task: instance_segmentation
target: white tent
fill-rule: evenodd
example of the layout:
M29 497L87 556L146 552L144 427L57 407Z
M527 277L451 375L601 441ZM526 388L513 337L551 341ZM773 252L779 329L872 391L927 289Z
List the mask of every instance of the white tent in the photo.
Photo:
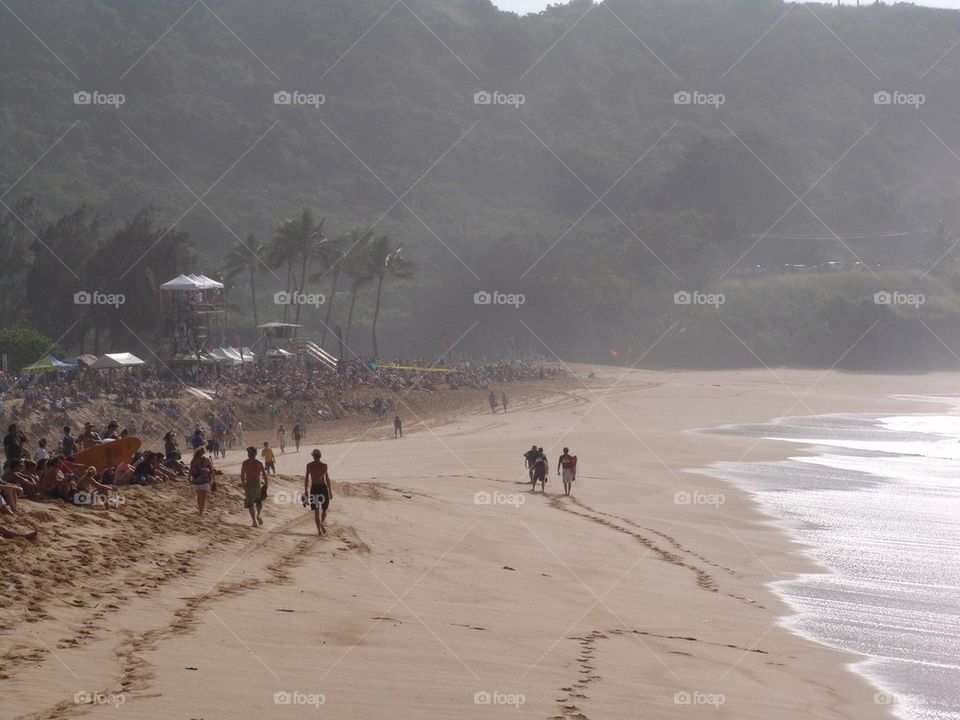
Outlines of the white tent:
M205 275L202 274L197 276L200 281L204 283L204 289L224 289L224 284L213 279Z
M124 352L125 353L110 353L100 356L97 360L91 367L93 369L107 369L112 368L142 366L146 364L144 361L132 354Z
M175 278L161 285L159 289L166 290L182 290L199 289L196 280L183 274L181 274Z
M191 274L186 277L195 283L194 287L201 290L214 289L222 289L224 285L202 274Z

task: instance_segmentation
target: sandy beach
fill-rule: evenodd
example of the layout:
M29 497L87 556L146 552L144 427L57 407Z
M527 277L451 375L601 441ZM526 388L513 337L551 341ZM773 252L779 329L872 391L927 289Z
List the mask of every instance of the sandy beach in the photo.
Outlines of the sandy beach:
M789 610L767 584L817 569L787 531L760 513L750 496L717 479L687 471L725 460L768 460L799 453L782 443L690 433L692 429L819 413L928 410L930 406L891 398L892 394L948 393L955 375L940 374L893 376L811 371L650 372L576 366L573 387L521 398L507 415L475 412L428 425L408 417L404 440L384 439L390 419L348 442L329 443L312 436L299 454L280 454L262 529L250 529L235 477L225 476L209 517L196 520L188 487L131 488L121 508L106 513L28 505L29 517L44 535L38 544L3 541L3 618L0 627L0 715L28 719L82 717L182 719L257 718L688 718L882 718L889 710L873 702L877 689L847 668L856 658L796 636L779 624ZM335 483L328 536L317 539L312 518L297 502L309 450L320 445ZM547 494L530 494L521 454L534 442L543 446L554 463ZM580 459L574 497L564 499L554 464L564 444ZM236 473L241 453L233 451L219 466Z

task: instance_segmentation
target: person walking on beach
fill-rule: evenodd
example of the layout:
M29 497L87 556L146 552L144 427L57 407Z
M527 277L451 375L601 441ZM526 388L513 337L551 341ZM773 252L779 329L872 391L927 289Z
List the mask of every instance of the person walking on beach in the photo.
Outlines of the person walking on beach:
M496 413L497 405L498 404L496 395L492 389L488 396L488 402L491 408L491 412Z
M191 460L189 474L191 484L196 492L198 513L203 516L208 495L212 488L213 476L213 466L211 460L205 456L205 450L202 446L195 449L193 459Z
M535 492L538 481L541 483L542 491L545 494L545 486L547 481L548 465L548 461L542 447L538 449L534 462L533 486L532 491Z
M281 424L277 433L278 443L282 454L285 452L286 430L282 423Z
M576 457L569 454L569 448L563 447L563 454L558 458L557 474L561 476L563 484L565 497L571 495L571 486L575 480L576 462Z
M300 446L303 436L303 429L299 422L294 425L292 432L296 450L296 452L299 452Z
M506 393L501 394L501 404L503 408L504 413L506 413L508 408L508 399Z
M304 485L310 507L314 511L317 530L321 536L326 534L325 522L332 494L331 485L327 465L321 461L321 453L320 449L314 449L312 453L313 461L306 466Z
M394 424L394 438L403 438L402 422L398 414L394 419L393 426Z
M261 452L266 470L268 473L276 475L275 460L275 456L273 450L270 448L268 440L263 443L263 448Z
M538 449L536 445L534 445L522 456L524 457L525 467L528 469L529 481L533 483L535 461L538 454Z
M264 466L257 458L257 452L256 447L247 447L247 459L242 463L240 476L242 488L244 492L244 506L249 510L253 527L258 527L264 525L261 515L262 509L262 503L266 496L268 481L267 473Z

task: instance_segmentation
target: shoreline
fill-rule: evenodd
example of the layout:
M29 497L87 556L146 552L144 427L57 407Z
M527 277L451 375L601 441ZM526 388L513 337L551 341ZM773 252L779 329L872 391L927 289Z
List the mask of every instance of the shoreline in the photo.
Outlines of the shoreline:
M320 669L328 703L349 703L346 713L396 717L397 705L379 705L351 673L354 668L377 676L425 718L477 712L466 696L490 688L527 692L524 714L567 718L630 717L636 701L676 712L676 693L722 690L727 698L719 717L762 717L804 698L804 711L840 718L877 718L879 708L868 702L876 688L852 667L859 656L824 645L783 625L791 607L775 590L770 575L803 573L811 564L789 530L735 483L689 470L700 462L779 460L798 447L692 433L716 419L767 423L790 406L790 387L770 393L768 372L628 372L618 368L578 367L579 389L551 388L506 415L476 412L414 431L405 440L324 443L338 489L331 538L317 542L311 535L313 517L292 506L270 504L265 513L271 527L259 536L245 528L235 495L217 509L222 525L241 543L204 556L191 575L131 598L110 624L136 629L133 650L112 663L102 620L91 620L91 638L57 653L68 666L102 655L107 670L100 686L130 693L127 709L141 717L167 717L172 709L203 717L205 700L183 665L220 666L228 648L271 670L248 688L225 680L236 696L217 712L272 712L267 689L313 687L289 662L293 657ZM474 492L523 490L517 448L531 432L565 442L586 461L572 502L558 496L555 477L546 498L528 495L521 508L477 508ZM838 395L849 376L833 373L808 397L811 413L904 410L903 401L876 394L882 375ZM58 660L48 655L15 670L9 697L16 717L66 717L38 711L28 692ZM419 676L446 679L427 704L394 684L399 657L414 663ZM697 487L731 494L721 511L671 503L670 494ZM309 445L298 455L277 455L279 473L272 492L295 492ZM312 605L303 605L303 591L317 598L328 622L306 624L308 636L326 638L308 651L296 637ZM186 589L206 588L205 577L215 581L182 628L176 620ZM263 646L236 621L256 611L273 644ZM55 649L63 634L55 611L51 626L34 626ZM782 370L788 382L805 389L818 374ZM912 378L909 384L920 393L948 376ZM601 419L600 392L622 417ZM495 683L479 683L501 665L514 670ZM77 684L68 678L49 690L52 698ZM571 671L586 687L556 682ZM108 685L114 664L127 683ZM583 661L569 655L569 643L581 643ZM516 608L502 603L501 594L524 599ZM422 575L422 585L407 597L400 593ZM168 613L172 629L153 628ZM221 465L229 468L240 455L234 450ZM712 667L717 688L705 687ZM758 394L762 401L747 403L740 398Z
M792 577L769 581L768 587L791 611L779 617L778 624L788 631L808 641L852 657L845 667L850 672L866 680L881 694L899 699L898 690L885 684L881 675L870 668L882 659L852 650L830 642L802 629L795 620L808 613L792 601L788 592L780 587L785 584L802 582L806 578L832 574L837 576L841 571L816 554L823 549L804 540L798 532L799 521L792 522L787 518L776 515L761 502L761 493L731 478L717 465L724 461L715 461L706 467L685 469L684 472L711 477L754 499L759 513L768 518L771 525L788 534L796 544L795 551L814 567L806 571L798 570ZM840 417L854 415L881 416L935 416L957 414L960 397L911 395L892 393L886 397L903 405L898 412L894 408L885 413L848 411L818 414L814 417ZM762 443L781 443L786 451L781 457L750 461L750 464L788 462L797 457L812 457L837 448L806 440L771 437L755 438ZM690 429L691 434L710 435L719 430L735 430L741 423ZM774 426L795 416L773 417L763 425ZM888 715L902 717L895 709L904 701L898 700L887 709ZM725 435L751 441L748 435ZM939 408L941 413L933 412L930 405Z

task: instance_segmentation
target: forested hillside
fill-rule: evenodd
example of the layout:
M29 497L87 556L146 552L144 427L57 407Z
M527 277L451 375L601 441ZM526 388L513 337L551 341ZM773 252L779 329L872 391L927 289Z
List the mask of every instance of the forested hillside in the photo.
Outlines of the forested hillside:
M309 207L327 238L386 235L411 266L382 284L379 353L439 355L444 332L459 351L494 354L516 348L565 357L665 364L949 365L960 351L953 240L960 231L960 13L901 5L858 8L741 0L580 0L523 18L499 11L485 0L329 0L197 2L166 0L63 2L10 1L0 12L0 88L3 140L0 167L0 326L29 325L57 339L50 286L63 297L87 288L128 292L133 299L119 312L82 307L65 344L121 348L153 333L152 284L185 269L217 276L254 236L268 247L286 221ZM351 298L356 300L351 348L370 353L378 282L318 252L307 258L304 289L330 295L333 274L341 275L329 324L345 325ZM276 255L254 261L259 320L279 319L273 291L298 286L298 265ZM247 276L233 272L232 324L249 336L254 314ZM521 306L475 305L478 290L523 294ZM320 337L327 308L300 315L307 335ZM877 292L923 295L923 303L876 302ZM698 304L696 292L721 296L723 302ZM694 292L688 305L674 295Z

